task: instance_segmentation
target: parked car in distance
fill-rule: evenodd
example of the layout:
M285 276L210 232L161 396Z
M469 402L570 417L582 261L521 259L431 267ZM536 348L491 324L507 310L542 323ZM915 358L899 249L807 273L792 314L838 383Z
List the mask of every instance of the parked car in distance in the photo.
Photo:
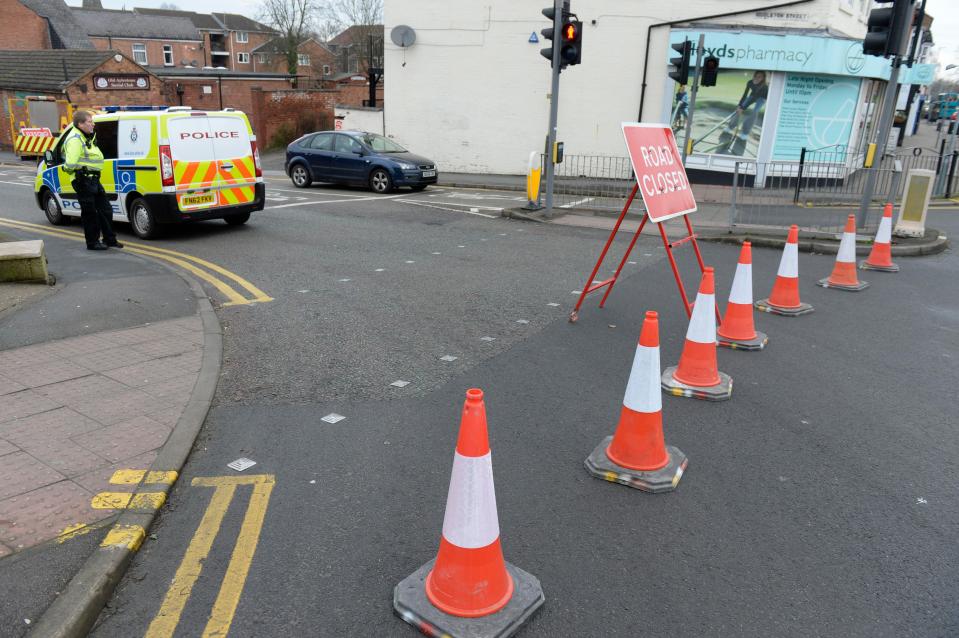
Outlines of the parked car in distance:
M357 131L322 131L305 135L288 145L284 168L296 188L307 188L314 182L325 182L367 186L376 193L387 193L398 187L410 187L417 192L437 182L437 171L434 162L410 152L392 140L379 134Z

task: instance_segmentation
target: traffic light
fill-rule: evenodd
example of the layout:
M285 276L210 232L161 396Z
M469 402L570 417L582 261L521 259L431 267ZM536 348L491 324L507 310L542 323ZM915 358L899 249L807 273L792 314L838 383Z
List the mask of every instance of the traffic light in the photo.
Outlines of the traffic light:
M863 50L864 54L882 57L898 56L904 53L903 48L912 25L914 10L914 0L875 0L880 4L889 4L893 6L875 9L870 12L867 24L868 30L863 42Z
M716 85L717 77L720 64L719 58L712 56L708 56L703 62L700 85L706 87L711 87Z
M680 57L674 57L669 59L669 63L676 68L669 72L669 77L679 84L684 85L688 84L689 74L690 59L692 47L692 43L687 39L680 43L672 44L671 47L680 54Z
M580 64L582 52L582 22L577 20L571 20L565 22L562 29L562 37L560 54L560 58L563 66Z
M550 46L540 50L541 55L549 60L552 66L554 48L557 46L557 42L554 31L558 23L563 24L567 15L570 13L570 0L564 0L562 7L562 12L560 16L555 16L555 6L552 5L541 10L542 14L552 21L553 25L552 27L542 29L540 33L546 41L550 41ZM561 62L561 68L566 65Z

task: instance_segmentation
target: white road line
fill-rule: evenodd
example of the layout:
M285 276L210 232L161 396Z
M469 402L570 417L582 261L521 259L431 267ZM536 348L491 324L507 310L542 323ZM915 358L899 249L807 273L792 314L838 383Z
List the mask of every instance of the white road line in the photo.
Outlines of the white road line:
M586 203L593 200L594 198L589 197L579 200L563 205L559 206L559 208L571 208L580 204Z
M448 208L441 206L429 204L408 199L404 199L403 203L415 205L450 212L474 215L484 217L484 218L495 219L500 216L490 215L481 213Z
M303 198L310 196L333 196L349 198L361 198L370 197L369 195L351 194L332 192L314 191L312 192L305 189L301 190L279 189L281 188L270 187L267 192L272 192L289 193L297 195Z
M5 184L15 185L22 186L33 186L33 184L25 182L16 182L4 181L0 181L0 183Z
M289 207L320 204L335 203L350 203L362 201L395 199L404 196L402 195L396 195L392 196L359 197L354 199L342 200L324 200L299 202L268 207L264 210L272 210Z

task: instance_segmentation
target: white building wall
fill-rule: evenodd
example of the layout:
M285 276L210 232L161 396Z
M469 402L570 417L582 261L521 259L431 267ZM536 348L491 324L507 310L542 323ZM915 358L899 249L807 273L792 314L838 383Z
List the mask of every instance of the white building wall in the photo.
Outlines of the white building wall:
M549 111L550 65L538 52L546 42L528 43L530 35L549 25L540 12L547 0L517 2L457 0L385 0L384 20L387 36L396 25L408 25L416 31L416 44L403 50L387 39L385 49L385 132L405 146L436 161L441 171L524 174L530 152L544 148ZM572 9L584 23L582 64L565 69L561 77L558 135L568 154L624 155L620 122L638 119L647 29L652 24L700 18L722 12L745 11L744 15L725 21L731 25L797 28L797 18L758 15L754 12L777 3L769 0L684 0L680 2L624 2L620 0L574 0ZM664 100L669 27L653 28L644 108L645 122L660 119ZM837 3L851 0L815 0L796 5L794 12L817 16L802 28L852 29L853 15L841 20Z

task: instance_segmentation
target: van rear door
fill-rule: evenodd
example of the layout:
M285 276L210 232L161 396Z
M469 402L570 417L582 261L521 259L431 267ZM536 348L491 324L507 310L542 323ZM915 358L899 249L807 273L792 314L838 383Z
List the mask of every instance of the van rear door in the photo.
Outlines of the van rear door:
M207 117L213 138L213 147L218 166L218 206L234 206L253 202L255 198L256 173L249 128L246 118L242 114L218 113Z
M190 211L210 208L218 205L218 196L216 189L219 182L218 170L209 118L203 113L194 115L188 114L169 117L167 121L167 130L174 167L174 176L179 210Z

